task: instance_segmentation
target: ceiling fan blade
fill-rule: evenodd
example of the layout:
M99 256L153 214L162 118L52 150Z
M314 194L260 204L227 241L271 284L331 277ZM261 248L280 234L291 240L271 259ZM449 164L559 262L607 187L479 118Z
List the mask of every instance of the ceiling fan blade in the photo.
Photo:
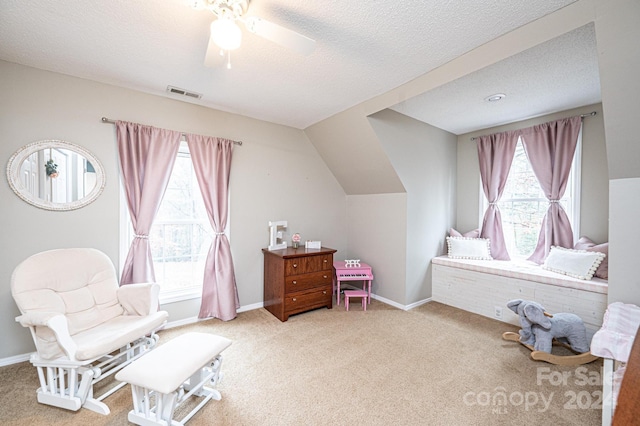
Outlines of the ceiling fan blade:
M311 54L315 48L315 40L312 39L296 32L257 17L249 17L243 20L246 27L249 31L275 43L279 44L305 56Z
M205 57L204 66L211 68L215 68L221 65L224 60L224 56L220 54L221 49L216 44L210 36L209 39Z

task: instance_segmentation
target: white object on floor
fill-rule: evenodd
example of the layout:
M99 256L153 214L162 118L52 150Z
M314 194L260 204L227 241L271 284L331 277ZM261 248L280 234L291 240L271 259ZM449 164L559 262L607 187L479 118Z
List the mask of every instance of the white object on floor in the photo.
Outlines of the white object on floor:
M621 383L624 370L627 361L638 329L640 325L640 307L632 304L626 304L619 302L614 302L609 305L604 315L602 328L594 334L591 344L591 354L604 358L602 416L602 425L607 426L611 423L617 400L617 394ZM614 368L615 361L625 364L618 368Z
M213 388L222 377L220 370L222 359L221 352L232 344L231 340L220 336L204 333L191 332L182 335L160 346L150 353L131 364L116 374L117 379L131 384L134 409L128 413L128 421L140 425L176 426L183 425L211 399L221 400L221 393ZM204 397L202 401L180 421L173 420L175 410L192 395Z
M94 396L94 385L113 374L154 347L159 339L155 333L166 321L167 312L158 310L159 285L149 283L134 284L119 286L114 265L108 256L97 250L89 248L72 248L46 251L31 256L16 267L11 278L11 293L21 313L15 320L30 330L36 349L30 360L37 369L40 385L37 394L37 402L75 411L83 407L104 415L110 414L110 410L102 400L125 385L120 383L106 390L99 396Z

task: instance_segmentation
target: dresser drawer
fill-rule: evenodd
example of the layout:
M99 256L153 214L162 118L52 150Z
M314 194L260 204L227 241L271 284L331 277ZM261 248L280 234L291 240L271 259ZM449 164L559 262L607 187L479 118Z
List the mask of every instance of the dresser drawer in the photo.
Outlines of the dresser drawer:
M300 275L289 276L285 278L285 293L291 293L319 287L332 286L332 275L330 271L322 271L320 272L311 273Z
M313 256L294 258L285 260L285 275L288 276L328 270L332 270L332 255L317 255Z
M304 311L318 307L326 306L330 308L332 304L332 290L331 285L311 291L291 294L285 296L284 307L285 314L290 314Z

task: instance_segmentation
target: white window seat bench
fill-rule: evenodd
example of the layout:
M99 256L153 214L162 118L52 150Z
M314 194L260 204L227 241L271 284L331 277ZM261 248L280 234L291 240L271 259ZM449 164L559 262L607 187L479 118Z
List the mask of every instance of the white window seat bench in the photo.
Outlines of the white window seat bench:
M546 270L531 262L517 261L451 259L447 255L432 258L432 300L518 326L520 325L518 318L506 305L509 300L516 299L533 300L543 305L549 313L568 312L575 313L583 319L590 338L601 327L604 313L607 307L608 282L602 279L582 280Z

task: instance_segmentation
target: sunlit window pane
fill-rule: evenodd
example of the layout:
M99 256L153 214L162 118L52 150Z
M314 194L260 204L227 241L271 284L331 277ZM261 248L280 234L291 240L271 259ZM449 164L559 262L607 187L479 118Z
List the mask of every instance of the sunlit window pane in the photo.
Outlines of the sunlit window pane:
M208 250L212 242L213 232L208 220L186 143L182 143L173 171L161 205L150 233L150 240L156 278L161 287L161 293L166 295L177 291L196 290L202 286L204 267Z
M510 256L515 259L523 259L528 257L532 254L536 247L543 220L549 204L530 165L522 144L519 140L504 191L499 203L506 246ZM561 204L566 211L571 203L571 185L567 185L567 190L561 200ZM567 211L567 213L571 221L571 212Z

